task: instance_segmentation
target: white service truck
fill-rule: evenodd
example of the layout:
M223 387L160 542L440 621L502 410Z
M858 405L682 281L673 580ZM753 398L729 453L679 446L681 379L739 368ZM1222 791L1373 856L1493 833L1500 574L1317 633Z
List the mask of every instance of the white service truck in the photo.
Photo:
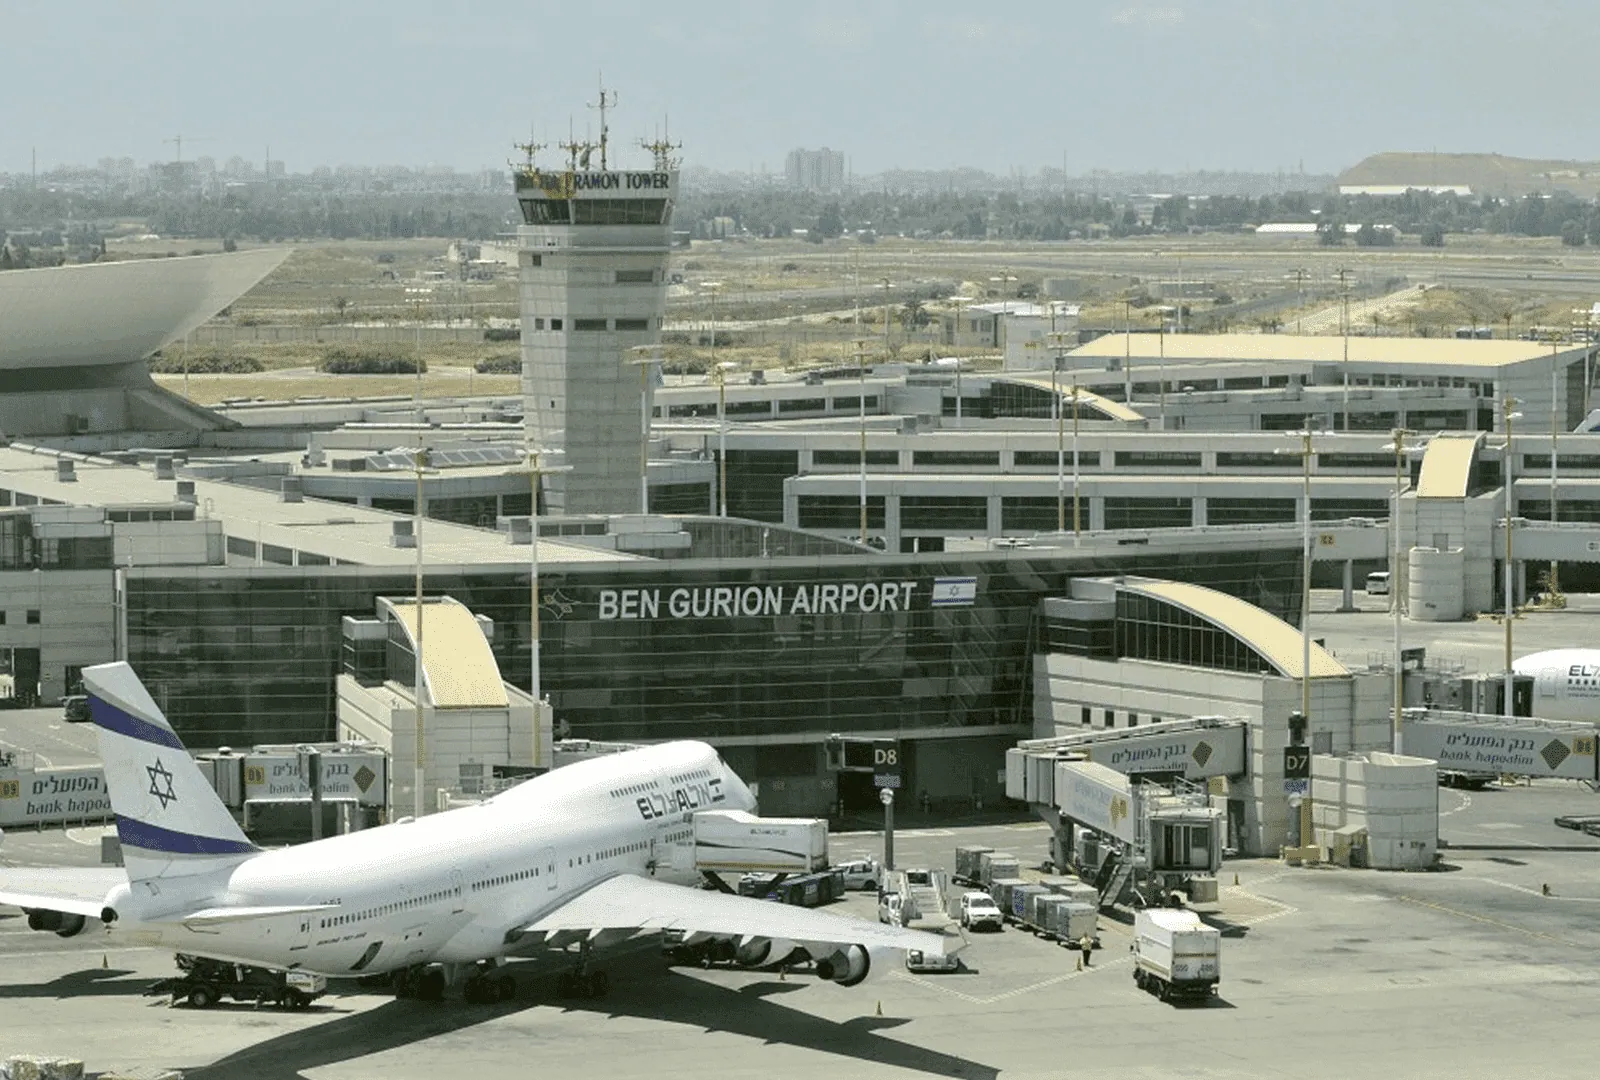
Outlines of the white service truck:
M1220 979L1221 931L1204 924L1194 912L1182 909L1148 908L1136 912L1134 928L1134 979L1139 988L1153 991L1164 1001L1174 997L1203 998L1215 993Z

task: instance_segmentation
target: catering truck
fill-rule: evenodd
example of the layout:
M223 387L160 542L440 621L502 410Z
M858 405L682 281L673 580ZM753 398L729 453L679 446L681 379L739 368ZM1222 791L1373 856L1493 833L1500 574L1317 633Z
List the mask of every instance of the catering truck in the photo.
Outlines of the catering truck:
M829 861L826 819L800 818L763 818L740 811L701 811L693 815L694 868L701 871L731 871L747 873L806 874L826 869Z
M1139 987L1154 992L1164 1001L1174 998L1204 998L1216 992L1220 977L1221 933L1205 925L1194 912L1181 909L1150 908L1136 912L1134 928L1134 980Z

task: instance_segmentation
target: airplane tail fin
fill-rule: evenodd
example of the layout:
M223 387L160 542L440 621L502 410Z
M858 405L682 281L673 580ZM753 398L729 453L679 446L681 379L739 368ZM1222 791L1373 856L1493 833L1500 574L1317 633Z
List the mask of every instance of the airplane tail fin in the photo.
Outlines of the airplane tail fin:
M130 666L125 661L88 667L82 673L99 745L125 866L131 881L202 874L235 864L260 850L249 842Z

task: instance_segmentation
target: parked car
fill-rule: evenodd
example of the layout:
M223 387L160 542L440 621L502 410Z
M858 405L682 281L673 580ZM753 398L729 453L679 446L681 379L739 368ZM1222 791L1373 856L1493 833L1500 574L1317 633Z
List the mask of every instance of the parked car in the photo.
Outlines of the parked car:
M880 865L873 858L843 863L833 869L842 875L845 890L871 891L878 887L881 875Z
M963 928L975 930L986 929L1000 930L1004 927L1002 913L989 893L978 891L971 891L963 894L960 901L960 922Z
M91 718L88 700L86 695L70 695L62 699L64 720L70 723L79 723L88 722Z
M901 924L901 898L899 894L894 892L885 892L880 894L878 906L878 916L880 922L897 926Z

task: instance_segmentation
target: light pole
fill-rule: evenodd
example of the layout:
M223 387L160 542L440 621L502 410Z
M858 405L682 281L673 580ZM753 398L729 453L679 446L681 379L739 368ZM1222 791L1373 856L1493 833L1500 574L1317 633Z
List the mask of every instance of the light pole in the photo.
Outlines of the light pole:
M1158 391L1160 428L1164 431L1165 427L1165 361L1164 346L1165 324L1166 315L1174 309L1164 306L1158 309L1159 328L1158 332L1159 342L1159 382ZM1177 310L1180 321L1182 308L1181 299Z
M955 426L959 428L962 424L961 364L961 358L958 356L951 358L955 360L956 374ZM963 296L956 296L951 298L956 306L955 330L952 336L952 346L959 348L963 307L971 298Z
M530 693L532 700L534 736L534 766L541 765L538 759L542 727L542 705L540 624L539 501L542 474L547 473L563 473L572 471L570 466L541 467L540 458L547 451L530 443L528 447L531 492L530 513Z
M1342 413L1340 429L1349 431L1349 300L1348 277L1351 272L1347 269L1340 267L1336 272L1341 284L1341 331L1343 343L1343 357L1342 369L1343 392Z
M726 377L729 370L737 367L737 363L724 361L713 366L712 372L718 386L718 446L719 468L719 515L724 518L728 517L727 498L726 410L725 386Z
M886 360L890 352L890 331L892 308L890 288L892 283L888 277L880 278L884 294L884 351Z
M1072 484L1074 547L1081 546L1080 480L1079 425L1079 405L1080 389L1074 379L1071 391L1073 425L1072 423Z
M416 490L414 508L415 590L414 597L416 620L413 692L415 712L414 721L414 785L413 816L418 819L426 814L425 783L426 741L423 697L424 689L424 611L422 529L424 514L424 499L423 476L427 460L427 449L419 447L415 454Z
M1125 350L1124 376L1125 388L1125 403L1131 407L1133 398L1132 381L1131 342L1131 296L1124 296L1123 301L1125 311L1124 328Z
M1394 451L1395 457L1395 480L1394 499L1390 523L1392 553L1390 563L1389 586L1392 617L1393 657L1393 682L1392 749L1395 754L1402 754L1402 733L1401 728L1403 705L1401 572L1402 558L1402 538L1400 520L1405 479L1404 470L1406 455L1421 449L1423 445L1407 445L1406 440L1417 433L1408 429L1396 428L1393 432L1393 441L1382 449Z
M1300 449L1279 449L1275 453L1301 456L1303 469L1302 556L1301 639L1302 667L1301 680L1301 714L1309 727L1311 716L1310 669L1311 641L1310 626L1311 600L1312 513L1311 482L1312 444L1316 417L1306 416L1304 430L1290 433L1301 440Z
M1552 333L1550 341L1552 351L1550 420L1551 424L1550 503L1550 521L1553 527L1558 521L1557 499L1558 487L1558 437L1560 427L1558 417L1558 335ZM1552 603L1559 592L1559 561L1553 558L1550 563L1548 589Z
M640 495L640 515L649 515L648 480L648 456L650 433L650 376L653 368L661 363L660 344L633 347L629 350L633 355L628 362L639 369L641 376L640 392L641 444L639 463Z
M1503 554L1504 626L1503 715L1513 716L1514 675L1513 670L1513 623L1514 611L1512 537L1513 492L1512 488L1513 422L1523 415L1513 409L1521 401L1508 395L1504 399L1502 405L1504 423L1505 445L1502 466L1502 480L1504 488L1504 550Z
M710 353L709 365L714 368L716 364L715 356L717 341L717 298L723 283L718 281L702 282L700 290L710 293L711 301L711 320Z
M860 542L865 546L868 541L867 451L865 392L865 360L864 341L858 340L856 344L856 356L858 363L859 471L859 516Z
M1057 505L1057 534L1065 534L1065 472L1064 468L1065 446L1065 410L1059 389L1059 370L1064 351L1064 336L1052 329L1049 342L1053 348L1051 388L1052 411L1055 422L1057 439L1056 469ZM1057 306L1053 303L1051 309L1053 324ZM1074 446L1074 467L1076 472L1076 446ZM1074 404L1076 404L1076 387L1074 387Z

